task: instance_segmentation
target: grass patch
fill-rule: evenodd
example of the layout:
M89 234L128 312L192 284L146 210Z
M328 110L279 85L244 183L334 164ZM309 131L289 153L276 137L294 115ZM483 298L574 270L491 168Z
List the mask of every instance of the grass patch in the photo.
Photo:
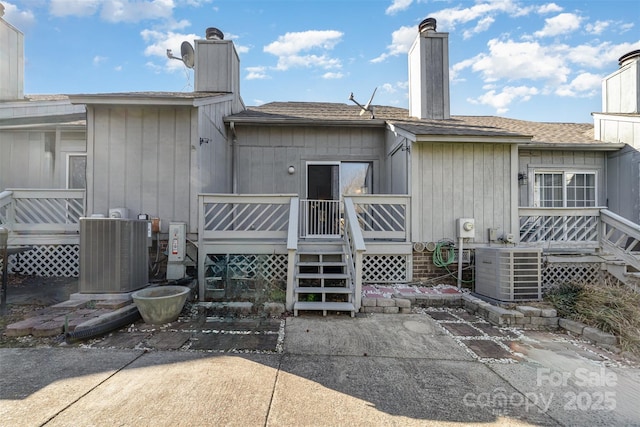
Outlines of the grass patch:
M640 295L623 286L609 284L589 285L577 283L564 283L550 289L546 292L545 299L550 302L562 317L581 322L587 325L615 335L620 338L620 345L623 350L640 355Z

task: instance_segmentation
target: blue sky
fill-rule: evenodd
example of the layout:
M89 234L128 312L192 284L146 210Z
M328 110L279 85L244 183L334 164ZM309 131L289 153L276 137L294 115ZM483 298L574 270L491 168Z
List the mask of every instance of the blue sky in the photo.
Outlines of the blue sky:
M417 23L429 16L437 18L439 32L449 32L451 113L455 115L497 115L537 121L592 122L590 112L601 111L600 79L618 68L617 58L640 47L640 2L636 0L585 0L555 1L485 0L469 1L441 0L272 0L0 0L6 6L4 19L25 33L25 94L58 94L136 91L192 91L193 71L166 57L166 48L179 54L181 41L203 38L207 27L216 26L235 44L241 59L241 94L247 106L274 101L315 101L348 103L349 92L364 103L377 86L374 104L408 107L407 51L417 34Z

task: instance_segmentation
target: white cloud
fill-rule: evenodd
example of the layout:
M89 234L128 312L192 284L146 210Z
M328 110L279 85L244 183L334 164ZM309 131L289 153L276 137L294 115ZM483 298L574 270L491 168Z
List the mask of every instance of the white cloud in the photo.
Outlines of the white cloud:
M49 9L51 14L58 17L67 16L89 16L95 14L103 2L103 0L51 0Z
M477 98L468 98L467 101L474 104L479 104L491 106L492 108L496 109L497 114L504 114L509 110L508 106L516 101L523 102L530 100L531 96L539 93L538 89L534 87L522 86L514 87L508 86L503 88L501 92L497 92L496 90L491 90L482 95Z
M462 8L458 7L443 9L432 14L437 20L438 26L448 31L454 29L457 24L478 20L491 16L497 13L505 13L511 16L523 16L528 14L532 11L532 7L524 7L520 5L512 0L495 0L489 1L479 2L468 8Z
M381 86L381 89L388 93L395 93L396 91L395 87L391 84L390 83L386 83Z
M277 70L286 70L293 67L302 67L341 68L341 63L339 59L331 58L325 53L320 55L314 54L301 55L301 53L313 50L327 51L333 49L341 40L343 33L338 31L330 30L318 31L320 30L311 30L302 32L287 33L263 48L263 51L274 55L278 57Z
M587 97L599 94L601 89L601 83L603 76L586 72L582 72L568 84L559 86L554 93L559 96L574 97Z
M395 56L408 53L410 48L418 34L418 30L416 26L403 26L392 33L392 40L391 44L387 46L387 51L379 56L371 60L370 62L375 63L381 62L391 56Z
M340 79L345 76L340 72L328 72L322 75L323 80L324 79Z
M173 0L51 0L50 7L50 13L55 16L88 16L96 14L100 10L100 17L105 21L114 23L121 22L139 22L144 20L165 19L170 22L175 4ZM191 1L186 4L193 6L197 6L201 4L200 2Z
M545 25L542 30L535 32L534 35L538 37L551 37L572 32L580 28L581 17L572 13L563 13L551 18L545 19Z
M115 67L114 66L114 70L118 72L122 71L123 67L120 65Z
M386 9L385 13L388 15L393 15L398 12L401 11L405 10L412 4L413 0L392 0L392 4Z
M537 11L539 14L543 14L560 12L564 9L563 8L554 3L549 3L538 7Z
M98 66L102 63L106 62L108 58L103 56L96 55L93 59L93 64L94 66Z
M117 0L104 0L101 12L101 18L109 22L138 22L149 19L160 19L170 17L173 12L174 4L172 0L149 0L145 1Z
M467 39L478 33L482 32L487 31L490 27L495 21L494 17L488 16L479 20L476 26L471 30L467 30L463 32L463 39Z
M287 33L283 36L278 37L278 40L264 47L265 52L278 56L296 55L301 52L317 48L328 50L332 49L340 40L343 34L340 31L328 30L323 31L313 30L303 32Z
M570 71L563 56L546 47L534 42L515 42L510 40L502 41L495 39L489 41L489 54L482 53L473 58L468 59L453 66L456 76L463 68L471 67L473 71L482 73L485 83L499 80L516 80L520 79L539 80L545 80L550 82L561 83L565 82Z
M2 3L5 7L5 14L3 17L3 19L10 23L15 27L22 31L24 31L34 24L36 21L35 16L32 11L28 10L21 10L15 5L2 0Z
M634 23L627 23L619 26L619 33L622 34L630 30L634 27Z
M164 59L165 70L171 72L182 69L185 65L180 61L168 59L165 52L170 48L175 56L179 56L180 47L183 41L190 41L196 39L197 35L191 34L187 35L179 33L158 31L145 29L141 33L142 39L148 44L144 52L145 56L155 57Z
M246 77L247 80L259 80L268 79L269 77L267 73L266 72L266 67L261 66L257 66L255 67L247 67L246 70L248 73Z
M601 34L605 29L611 25L612 21L597 21L593 24L588 24L584 27L589 33L596 34Z

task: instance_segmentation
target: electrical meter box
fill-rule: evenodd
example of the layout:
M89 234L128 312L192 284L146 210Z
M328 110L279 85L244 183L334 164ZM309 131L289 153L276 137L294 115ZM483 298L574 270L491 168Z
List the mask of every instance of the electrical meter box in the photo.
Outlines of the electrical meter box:
M182 279L185 275L186 269L184 264L186 253L186 223L174 222L169 223L169 234L167 251L168 255L167 272L167 279L171 280Z
M169 225L168 256L168 262L184 262L186 245L186 223L171 222Z
M457 238L475 238L475 222L474 218L457 218Z

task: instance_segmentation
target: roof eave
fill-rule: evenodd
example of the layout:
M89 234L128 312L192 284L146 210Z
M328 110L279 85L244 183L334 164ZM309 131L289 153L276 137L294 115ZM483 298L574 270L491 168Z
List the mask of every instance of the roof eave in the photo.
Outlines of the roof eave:
M290 126L316 126L339 127L384 127L386 122L379 119L357 120L333 120L313 119L291 118L247 117L241 117L227 116L223 119L226 124L233 123L236 125L267 125Z
M212 94L211 96L191 97L177 97L169 95L163 96L125 95L96 94L92 95L69 95L69 99L72 104L99 105L143 105L161 106L165 105L170 106L191 106L196 107L204 105L226 101L233 96L230 94Z
M582 151L617 151L624 147L627 144L621 143L611 143L595 142L591 143L587 142L583 143L565 143L543 142L533 142L526 144L526 148L533 149L556 150L574 150L578 149Z

